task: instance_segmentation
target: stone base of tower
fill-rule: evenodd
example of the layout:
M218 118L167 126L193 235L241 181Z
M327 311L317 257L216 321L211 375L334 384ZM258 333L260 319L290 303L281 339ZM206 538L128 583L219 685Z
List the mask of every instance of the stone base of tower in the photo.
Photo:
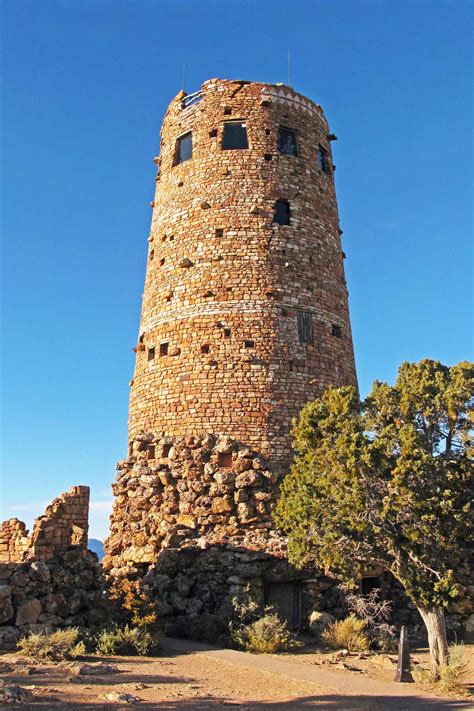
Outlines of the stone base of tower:
M279 473L273 471L263 457L242 443L225 436L206 435L174 438L143 433L131 444L128 458L117 465L118 474L113 486L115 502L111 523L111 533L105 544L104 570L111 580L140 580L156 603L158 615L170 634L191 636L200 639L215 640L227 636L232 615L232 598L244 593L263 606L272 605L296 628L304 629L310 614L314 609L342 612L340 597L333 580L315 572L297 570L286 561L286 540L273 529L271 516L278 494Z

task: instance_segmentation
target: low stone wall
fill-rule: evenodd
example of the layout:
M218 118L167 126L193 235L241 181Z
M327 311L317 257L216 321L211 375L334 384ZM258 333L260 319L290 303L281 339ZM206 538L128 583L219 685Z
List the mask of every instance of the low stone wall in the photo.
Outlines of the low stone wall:
M103 589L101 575L97 557L94 553L74 546L47 561L39 560L20 563L8 563L0 564L0 649L14 649L17 640L27 632L70 626L90 627L101 622L104 616Z

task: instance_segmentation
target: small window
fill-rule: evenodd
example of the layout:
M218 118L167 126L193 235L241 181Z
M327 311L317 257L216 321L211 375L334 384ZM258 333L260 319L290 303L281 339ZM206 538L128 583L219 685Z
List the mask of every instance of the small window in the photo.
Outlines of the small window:
M224 338L230 338L231 334L231 329L227 328L225 328L223 332L224 336Z
M246 124L238 122L226 122L224 125L224 131L222 147L224 150L243 149L248 149L248 144Z
M208 354L210 349L210 345L208 344L205 344L201 345L201 353L206 354Z
M228 468L232 467L232 454L230 453L223 453L219 452L218 455L218 466L221 467Z
M165 258L161 258L159 264L160 262L160 266L163 266L165 263Z
M154 251L153 248L150 252L149 258L151 262L154 258Z
M313 340L312 316L310 312L299 311L297 316L298 328L298 332L299 340L301 344L311 344Z
M154 360L155 356L155 347L153 346L148 349L148 361Z
M319 169L326 173L330 173L330 169L329 156L327 151L321 146L319 145L317 158L317 162Z
M278 151L284 154L293 156L297 156L297 149L296 132L290 129L281 126L279 127L278 142Z
M148 460L153 459L155 459L155 446L153 445L148 445L147 450L147 458Z
M160 357L168 356L169 344L168 342L164 342L160 344L159 349L159 353Z
M222 228L217 228L215 231L215 236L219 238L222 238L224 235L224 229Z
M275 205L275 210L274 215L273 222L282 225L290 225L290 206L289 202L285 200L279 199Z
M170 444L164 444L162 450L162 458L168 458L171 448L172 445Z
M224 114L227 115L231 115L232 113L232 108L229 106L225 106L224 109Z
M332 324L331 332L332 336L339 338L342 338L342 328L340 325L336 324Z
M177 139L175 164L178 164L190 159L192 156L192 131L182 136Z
M245 348L254 348L255 344L253 340L245 340L244 343Z

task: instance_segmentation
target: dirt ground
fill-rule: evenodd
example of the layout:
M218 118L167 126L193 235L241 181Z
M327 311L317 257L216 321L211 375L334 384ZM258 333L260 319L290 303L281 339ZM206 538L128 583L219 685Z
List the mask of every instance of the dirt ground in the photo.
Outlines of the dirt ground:
M47 666L9 654L0 657L0 676L5 682L18 684L32 692L35 701L21 706L24 711L38 711L42 709L80 711L115 709L146 709L200 711L207 709L232 708L246 710L316 709L349 711L414 711L418 709L474 709L474 702L428 697L414 685L393 685L396 662L395 655L363 655L339 656L307 647L297 654L285 655L258 655L239 654L228 650L213 650L181 641L164 641L162 656L153 658L89 656L73 663ZM115 700L106 697L110 694L130 694L137 701ZM427 664L427 652L419 652L412 655L415 662ZM469 677L474 679L474 647L467 647L473 674ZM84 665L91 671L96 673L83 675L77 672ZM404 696L395 696L393 690L404 686ZM325 684L311 681L312 673L319 680L324 677ZM113 665L116 670L101 665Z

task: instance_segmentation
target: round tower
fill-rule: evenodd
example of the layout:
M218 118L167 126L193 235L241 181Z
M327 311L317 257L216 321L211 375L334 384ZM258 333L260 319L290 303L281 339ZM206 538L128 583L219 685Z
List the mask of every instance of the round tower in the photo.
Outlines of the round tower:
M287 86L211 79L195 94L180 92L170 104L163 122L151 228L143 303L130 398L128 459L120 463L114 490L116 497L105 566L117 574L155 564L163 550L240 542L268 552L282 542L272 529L271 516L281 478L291 462L291 419L329 385L356 384L356 377L336 198L329 128L321 107Z
M205 83L199 93L186 97L182 92L172 101L164 119L153 212L135 372L131 387L129 431L131 441L142 431L177 436L207 433L228 435L266 455L274 466L287 466L290 449L289 431L291 419L329 384L355 384L356 380L340 235L329 129L321 108L288 87L213 79Z

